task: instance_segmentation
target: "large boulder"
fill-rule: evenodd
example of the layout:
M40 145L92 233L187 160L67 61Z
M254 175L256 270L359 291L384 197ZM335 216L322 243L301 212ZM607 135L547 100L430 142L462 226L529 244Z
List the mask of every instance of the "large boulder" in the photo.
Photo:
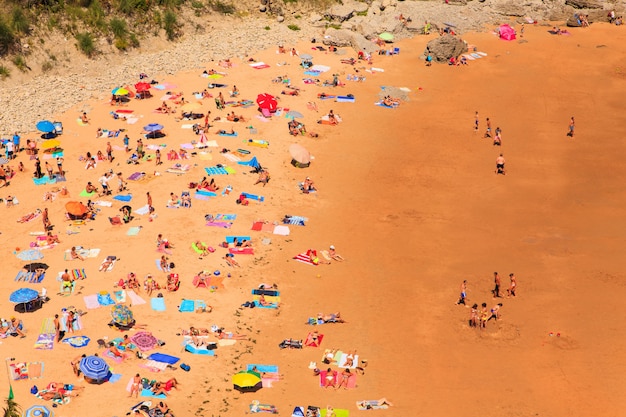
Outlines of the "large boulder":
M565 3L566 4L578 9L599 9L603 8L603 6L599 1L593 0L566 0Z
M467 51L467 46L460 38L447 34L429 41L424 52L424 56L430 54L435 62L446 63L452 56L457 57Z
M354 8L350 5L345 5L339 4L334 6L330 8L326 14L327 17L334 21L342 22L350 19L354 14Z
M351 47L356 51L363 51L369 53L375 52L377 46L374 44L359 33L344 29L339 29L329 28L325 31L323 43L326 45L330 45L338 47Z

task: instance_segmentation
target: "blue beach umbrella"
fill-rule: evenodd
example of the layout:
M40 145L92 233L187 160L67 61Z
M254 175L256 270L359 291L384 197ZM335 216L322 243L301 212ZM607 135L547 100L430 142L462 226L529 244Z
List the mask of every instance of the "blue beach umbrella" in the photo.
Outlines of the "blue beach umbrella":
M26 410L24 414L24 417L53 417L54 413L47 408L46 406L40 405L34 405Z
M55 127L53 123L47 120L44 120L37 122L36 127L38 130L44 133L49 133L54 131Z
M44 255L43 254L40 250L34 249L26 249L16 254L17 258L26 261L31 261L36 260L43 259Z
M97 356L87 356L81 360L79 364L79 368L85 377L90 379L97 383L103 382L107 380L111 375L108 364L101 358Z
M21 288L10 294L9 300L14 303L19 304L27 303L36 299L39 297L39 292L33 289L29 288Z
M162 130L164 127L163 125L156 123L151 123L145 126L144 125L144 130L148 132L154 132Z

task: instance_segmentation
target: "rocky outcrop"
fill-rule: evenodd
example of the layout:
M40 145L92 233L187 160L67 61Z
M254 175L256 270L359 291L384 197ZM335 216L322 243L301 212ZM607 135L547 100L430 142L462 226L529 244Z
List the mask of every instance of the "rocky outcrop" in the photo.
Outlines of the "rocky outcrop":
M457 57L467 51L467 47L463 41L457 37L449 35L445 35L429 41L424 52L424 56L430 54L435 62L444 63L448 61L452 57Z
M565 4L573 7L579 9L602 9L603 7L601 3L595 0L565 0Z

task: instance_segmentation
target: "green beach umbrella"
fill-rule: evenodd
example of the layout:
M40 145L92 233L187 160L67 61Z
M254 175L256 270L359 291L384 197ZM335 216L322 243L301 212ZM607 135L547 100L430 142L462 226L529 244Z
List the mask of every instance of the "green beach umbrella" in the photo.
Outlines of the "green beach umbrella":
M393 34L386 32L382 32L384 33L379 34L379 38L384 41L386 42L390 42L394 40L394 36Z

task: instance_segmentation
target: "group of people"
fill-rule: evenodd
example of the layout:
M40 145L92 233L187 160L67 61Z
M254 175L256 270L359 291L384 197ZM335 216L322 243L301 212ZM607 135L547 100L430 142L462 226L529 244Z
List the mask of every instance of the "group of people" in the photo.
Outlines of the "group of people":
M498 303L489 310L488 311L486 303L482 303L479 311L478 303L474 303L471 308L469 323L469 327L476 327L482 329L486 328L486 323L493 319L497 321L501 315L500 310L504 304ZM508 288L506 291L506 298L515 298L517 294L517 281L514 273L510 273L509 276L510 283ZM460 295L458 301L454 304L466 306L469 299L467 296L468 284L467 280L463 280L460 286ZM494 299L500 298L504 297L501 291L501 279L498 272L494 272L494 287L491 292Z

